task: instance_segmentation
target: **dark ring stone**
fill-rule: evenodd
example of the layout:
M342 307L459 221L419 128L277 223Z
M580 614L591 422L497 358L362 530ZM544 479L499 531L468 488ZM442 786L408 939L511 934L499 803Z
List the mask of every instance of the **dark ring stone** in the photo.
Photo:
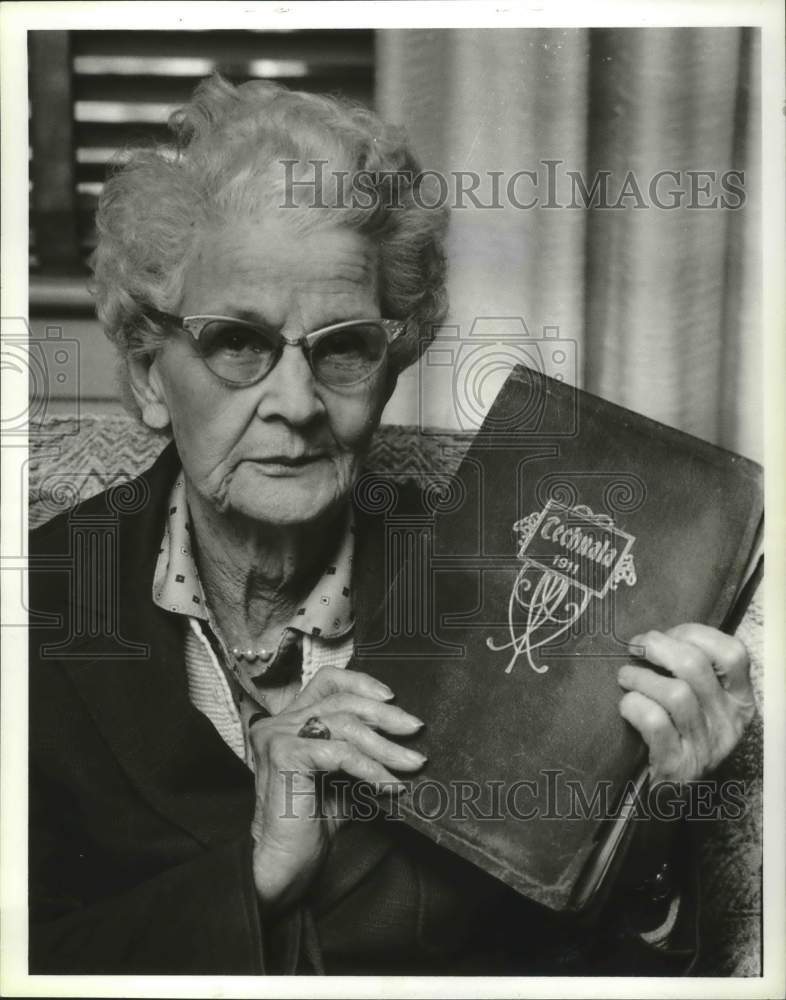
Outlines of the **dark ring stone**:
M330 740L332 734L326 724L322 722L318 716L311 716L302 726L297 735L302 738Z

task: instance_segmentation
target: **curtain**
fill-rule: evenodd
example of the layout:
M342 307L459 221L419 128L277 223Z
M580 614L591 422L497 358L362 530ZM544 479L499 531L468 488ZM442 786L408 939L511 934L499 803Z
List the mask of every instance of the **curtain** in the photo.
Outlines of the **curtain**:
M385 416L388 421L471 428L478 423L515 360L529 361L613 401L760 460L762 451L760 279L759 112L758 30L750 28L644 29L390 30L378 32L377 104L382 117L405 125L424 167L445 175L452 212L448 242L450 316L421 365L404 375ZM466 193L472 173L480 178L475 204Z

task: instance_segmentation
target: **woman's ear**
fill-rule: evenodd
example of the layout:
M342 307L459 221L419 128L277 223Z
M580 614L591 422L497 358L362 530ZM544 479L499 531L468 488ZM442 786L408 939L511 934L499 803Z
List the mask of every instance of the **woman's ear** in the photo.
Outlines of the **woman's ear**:
M164 430L170 423L170 415L156 363L156 355L144 355L142 356L130 356L126 362L132 394L140 410L143 421L148 427L157 430Z
M398 379L399 372L391 366L388 370L386 377L386 381L384 389L384 397L383 408L389 401L396 387Z

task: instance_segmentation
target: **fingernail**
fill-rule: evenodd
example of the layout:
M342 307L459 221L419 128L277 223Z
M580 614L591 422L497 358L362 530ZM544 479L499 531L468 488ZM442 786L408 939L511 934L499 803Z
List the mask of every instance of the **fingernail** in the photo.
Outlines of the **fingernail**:
M422 766L428 758L419 752L409 748L404 748L406 758L414 764Z
M381 694L384 699L389 700L394 697L394 692L385 684L381 682L377 682L377 687Z
M408 713L406 721L410 727L413 732L418 729L422 728L424 722L418 718Z

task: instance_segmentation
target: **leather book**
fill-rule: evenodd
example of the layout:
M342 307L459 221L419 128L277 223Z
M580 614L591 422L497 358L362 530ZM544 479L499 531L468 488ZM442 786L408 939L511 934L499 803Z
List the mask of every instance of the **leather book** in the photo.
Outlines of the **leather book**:
M399 512L394 503L386 516L385 597L357 642L354 664L392 687L397 703L426 722L409 744L429 758L394 808L404 821L551 910L583 910L596 898L629 831L633 805L646 786L647 751L639 734L619 715L618 669L632 658L626 642L638 633L693 621L733 631L755 583L763 513L761 469L756 463L519 365L509 376L455 475L438 475L423 488L421 508Z

